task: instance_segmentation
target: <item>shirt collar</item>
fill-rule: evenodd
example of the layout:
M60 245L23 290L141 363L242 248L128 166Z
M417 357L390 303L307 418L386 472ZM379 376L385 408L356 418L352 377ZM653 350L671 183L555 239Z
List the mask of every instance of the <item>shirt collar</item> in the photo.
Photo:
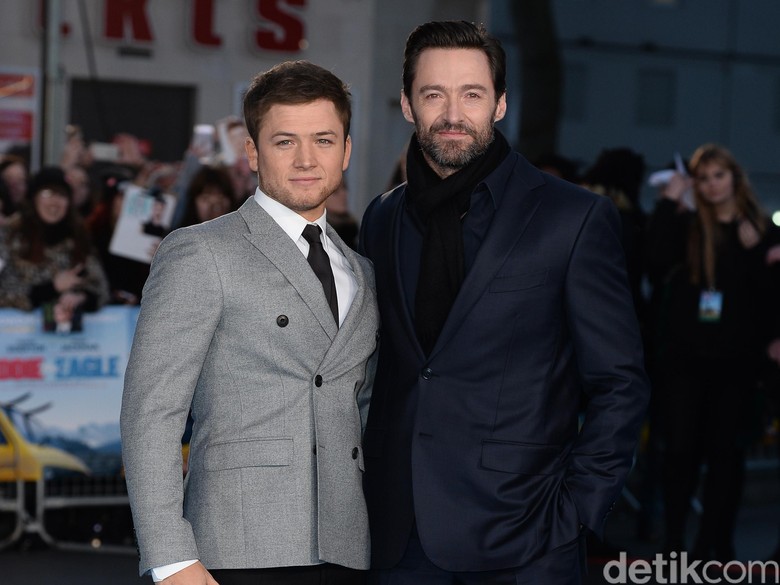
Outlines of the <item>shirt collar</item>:
M512 171L514 169L517 158L514 151L510 152L499 165L498 167L479 183L475 192L486 188L490 194L495 209L499 209L506 188L506 184Z
M308 223L316 223L325 234L326 230L326 214L325 210L317 220L310 222L294 211L268 196L263 192L258 187L254 195L255 200L288 235L293 241L297 241L301 237L303 230Z

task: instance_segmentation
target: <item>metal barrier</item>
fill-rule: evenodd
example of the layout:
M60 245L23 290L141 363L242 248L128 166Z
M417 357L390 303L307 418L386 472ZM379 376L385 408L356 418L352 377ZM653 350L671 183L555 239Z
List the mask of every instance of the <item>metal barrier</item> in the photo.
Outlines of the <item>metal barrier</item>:
M0 309L0 549L36 537L50 546L99 550L119 549L135 553L128 500L121 469L118 416L124 369L130 349L138 307L111 307L84 316L82 330L63 335L42 330L42 312ZM98 530L115 517L122 518L124 535L117 531L108 538Z
M136 554L136 549L132 541L132 524L128 521L122 536L124 542L114 543L104 542L97 521L92 526L93 534L83 537L86 532L82 530L82 540L72 538L74 527L64 518L63 525L56 529L52 526L51 516L58 511L80 511L85 509L115 510L118 515L129 517L129 502L123 478L92 478L88 477L65 480L46 480L42 478L34 482L17 481L0 483L0 512L12 516L13 527L9 534L0 536L0 550L18 543L24 539L37 537L48 546L64 549L103 552Z
M7 536L0 534L0 550L18 541L23 534L25 517L24 502L24 487L21 479L14 482L0 483L0 514L12 515L13 519L13 527Z
M16 477L15 481L0 483L0 514L13 515L13 527L8 535L0 534L0 550L17 541L23 532L25 512L24 505L24 485L18 472L19 464L19 451L4 435L0 434L0 439L10 455L5 461L0 460L0 477Z

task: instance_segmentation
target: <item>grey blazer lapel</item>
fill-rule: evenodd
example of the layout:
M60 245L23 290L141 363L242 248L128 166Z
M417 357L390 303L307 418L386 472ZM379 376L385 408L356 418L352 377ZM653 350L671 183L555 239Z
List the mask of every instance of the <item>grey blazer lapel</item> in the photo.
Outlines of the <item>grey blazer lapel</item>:
M268 259L283 274L309 307L319 323L332 340L339 332L325 297L322 293L322 285L312 270L307 261L296 245L284 231L251 196L240 208L239 212L247 224L249 232L243 236Z
M355 350L354 344L363 345L376 342L376 337L379 325L378 314L375 299L375 287L373 279L373 274L369 261L359 255L345 244L332 227L327 225L327 235L337 246L345 256L351 268L356 280L357 290L349 310L323 362L323 367L334 366L339 369L349 369L351 360L346 357L353 353L357 356L361 355L360 351Z
M365 301L366 288L368 284L365 268L361 265L358 254L346 245L334 229L328 223L327 228L327 235L333 243L335 243L347 260L356 280L357 286L357 291L349 310L343 321L342 328L349 327L359 316L362 310L362 305Z

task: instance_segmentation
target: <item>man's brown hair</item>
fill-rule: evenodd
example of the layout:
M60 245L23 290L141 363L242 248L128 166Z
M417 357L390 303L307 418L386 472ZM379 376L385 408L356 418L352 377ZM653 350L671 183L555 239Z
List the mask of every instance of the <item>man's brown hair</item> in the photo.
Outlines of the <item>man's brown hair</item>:
M351 116L351 97L347 85L331 72L310 62L300 60L283 62L266 71L255 76L252 80L244 96L243 105L244 118L248 131L256 146L263 118L274 104L288 105L306 104L322 99L332 102L343 123L345 140L349 133Z

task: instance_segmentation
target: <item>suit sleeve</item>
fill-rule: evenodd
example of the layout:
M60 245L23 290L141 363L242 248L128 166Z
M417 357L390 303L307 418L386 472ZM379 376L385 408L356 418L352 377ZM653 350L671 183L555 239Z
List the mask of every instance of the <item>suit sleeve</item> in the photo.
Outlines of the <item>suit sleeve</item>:
M222 290L214 257L196 230L178 230L165 239L157 251L144 289L142 304L126 374L120 419L123 459L140 556L141 574L152 568L199 557L191 525L183 516L183 486L181 441L197 381L222 310Z
M361 255L371 259L373 250L369 250L370 244L368 231L371 229L368 225L373 225L373 215L380 199L379 197L375 197L369 204L365 212L364 213L358 235L358 243L357 252Z
M377 347L374 352L369 358L365 366L365 378L363 383L357 393L356 399L361 421L361 432L365 431L373 388L379 351L379 343L377 343Z
M639 431L644 418L650 390L644 367L643 350L637 320L627 280L624 253L621 245L619 216L612 202L605 198L596 199L584 222L571 255L566 281L565 306L579 374L587 399L583 424L573 450L566 485L575 503L581 523L598 535L602 534L605 519L622 488L631 466Z

